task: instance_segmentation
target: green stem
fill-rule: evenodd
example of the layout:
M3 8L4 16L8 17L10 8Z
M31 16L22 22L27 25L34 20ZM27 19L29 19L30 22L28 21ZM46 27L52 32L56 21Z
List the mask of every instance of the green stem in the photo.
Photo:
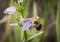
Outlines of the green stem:
M60 0L58 0L58 8L57 12L56 23L56 30L57 38L57 42L60 42Z
M45 0L45 5L44 9L45 7L44 12L44 29L43 29L45 32L47 25L48 13L50 3L49 0Z
M24 6L23 17L26 18L27 18L28 14L28 12L29 0L25 0L24 2ZM24 31L24 36L25 40L27 40L29 36L29 30L25 30L27 31Z

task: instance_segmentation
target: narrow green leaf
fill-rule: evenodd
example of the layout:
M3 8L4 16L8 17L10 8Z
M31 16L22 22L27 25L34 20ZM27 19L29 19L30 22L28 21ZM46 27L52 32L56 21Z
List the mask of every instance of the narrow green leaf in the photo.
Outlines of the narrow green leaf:
M42 35L44 32L45 31L42 31L34 35L27 39L28 42L30 40L37 37L38 36Z
M37 12L37 6L35 1L33 4L33 16L36 17L38 13Z

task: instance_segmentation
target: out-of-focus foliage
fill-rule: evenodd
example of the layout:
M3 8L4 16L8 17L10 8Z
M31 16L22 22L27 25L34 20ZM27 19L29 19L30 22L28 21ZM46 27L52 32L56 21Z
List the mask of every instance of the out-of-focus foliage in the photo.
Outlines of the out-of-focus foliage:
M14 29L14 36L13 38L11 34L10 37L10 42L43 42L43 39L47 30L46 27L47 29L47 22L50 20L47 20L48 18L49 13L51 15L49 12L50 12L49 8L53 9L51 8L54 7L56 3L57 5L57 0L44 0L44 5L43 12L42 16L44 13L44 18L39 17L39 21L37 18L37 22L38 20L41 25L42 23L42 28L39 32L36 28L38 27L34 28L36 27L33 27L33 24L31 27L24 31L22 31L22 27L29 21L31 20L25 21L24 20L24 24L19 23L22 21L19 20L19 21L16 19L21 19L24 18L26 20L29 16L28 17L29 12L28 14L29 7L28 9L30 1L31 0L23 0L23 2L20 2L20 0L18 0L18 3L14 2L13 1L13 6L17 7L16 8L16 13L13 15L12 15L11 19L12 17L11 22L11 24L15 23L19 24L16 26L12 26L10 27ZM60 20L59 13L60 15L59 10L60 10L59 6L60 6L58 2L58 8L57 15L56 28L57 36L58 40L57 38L58 42L59 42L60 36L58 35L60 35L58 30L60 27L59 26L59 18ZM33 0L33 10L32 8L33 12L33 18L35 18L36 19L38 15L38 9L37 5L36 0ZM31 22L34 23L32 21L35 19L32 19ZM29 26L28 24L27 26ZM59 0L58 1L60 2ZM39 5L40 5L40 4L39 3ZM51 6L52 6L53 7L51 7ZM47 34L46 33L46 35L47 35ZM57 28L58 28L58 29L57 29Z

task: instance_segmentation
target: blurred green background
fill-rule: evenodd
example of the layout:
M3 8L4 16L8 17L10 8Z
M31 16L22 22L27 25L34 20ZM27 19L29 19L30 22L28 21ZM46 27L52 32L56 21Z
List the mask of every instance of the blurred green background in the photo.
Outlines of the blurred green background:
M59 13L60 9L60 5L58 4L60 4L60 0L0 0L0 21L7 15L3 13L4 10L10 6L15 6L17 11L16 12L16 13L9 18L6 18L10 20L9 21L7 20L6 22L2 21L4 22L0 24L0 42L60 42L59 38L60 40L60 35L59 37L60 33L60 11ZM22 29L22 28L21 24L16 20L21 17L21 14L23 18L29 18L37 16L41 17L40 18L40 23L44 24L42 26L42 28L43 30L38 31L34 28L33 27L31 31L27 30L23 32L21 29ZM10 26L11 23L16 23L19 25L17 26ZM6 31L7 28L8 31ZM29 35L32 34L31 36ZM9 22L10 21L12 22Z

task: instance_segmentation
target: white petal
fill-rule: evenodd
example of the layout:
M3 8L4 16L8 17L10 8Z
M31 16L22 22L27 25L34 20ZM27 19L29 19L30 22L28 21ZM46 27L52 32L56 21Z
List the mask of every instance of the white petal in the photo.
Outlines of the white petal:
M10 6L12 7L9 7L6 9L4 11L5 14L10 14L11 15L15 13L16 12L16 8L14 6Z

